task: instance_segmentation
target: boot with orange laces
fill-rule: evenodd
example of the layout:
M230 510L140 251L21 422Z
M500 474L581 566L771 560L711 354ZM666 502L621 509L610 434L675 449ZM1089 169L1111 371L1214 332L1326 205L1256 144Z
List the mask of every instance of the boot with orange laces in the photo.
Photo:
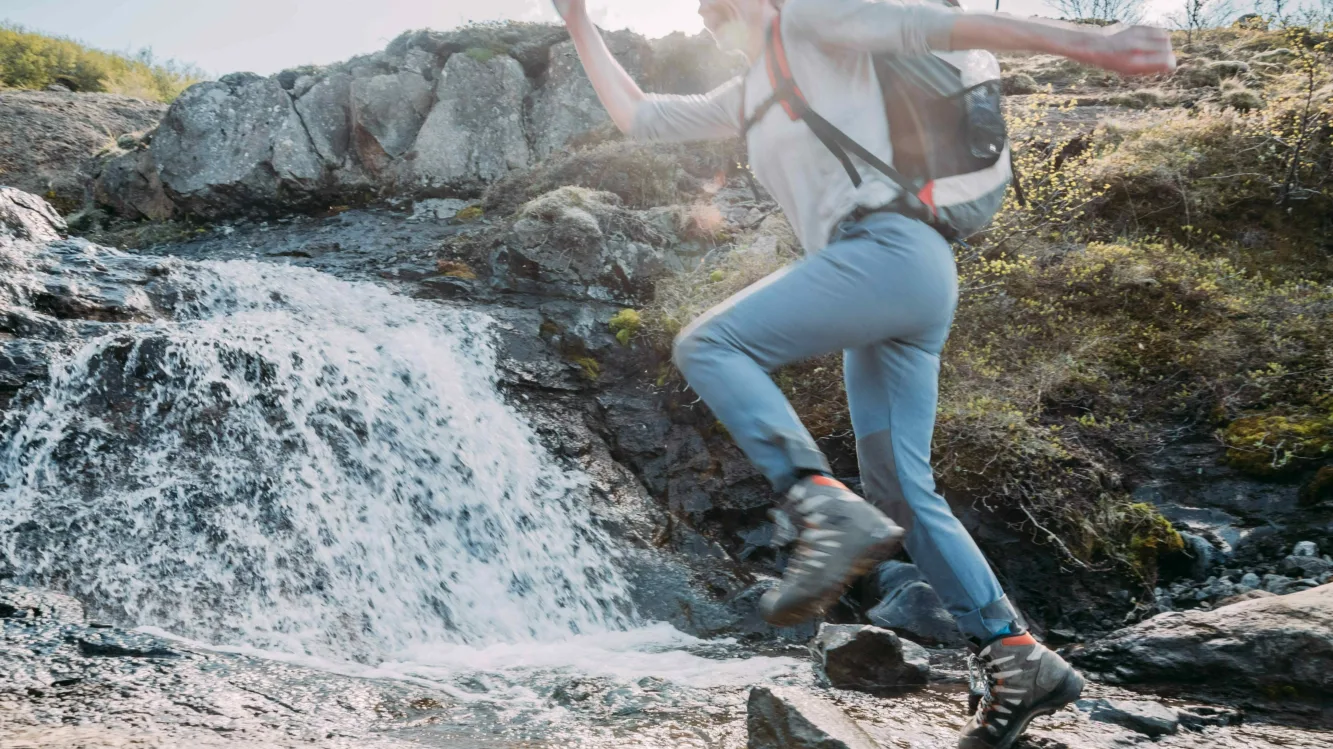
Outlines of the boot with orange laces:
M1057 654L1036 641L1030 634L1003 636L992 641L968 660L975 694L981 695L976 711L963 729L958 749L1007 749L1014 744L1034 718L1053 713L1079 698L1085 683L1083 678Z
M818 474L805 477L789 490L784 510L800 523L797 547L785 571L781 584L761 597L760 610L766 621L778 626L791 626L818 616L837 600L852 581L899 550L905 531L880 511L833 478Z

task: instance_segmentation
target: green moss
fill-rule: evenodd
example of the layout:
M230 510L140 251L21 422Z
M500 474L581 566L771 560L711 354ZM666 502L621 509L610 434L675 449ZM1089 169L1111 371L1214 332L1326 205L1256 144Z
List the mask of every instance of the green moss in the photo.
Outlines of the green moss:
M465 223L469 223L480 219L484 214L484 209L480 206L470 206L461 210L456 214L455 219L460 222Z
M594 357L586 356L576 356L570 357L570 361L580 367L586 379L590 381L597 381L600 377L600 364Z
M1227 446L1227 461L1232 467L1255 476L1272 477L1288 475L1307 469L1312 461L1333 457L1333 418L1322 416L1295 416L1276 414L1265 414L1236 419L1224 431L1224 439Z
M611 318L609 325L619 343L628 346L633 337L638 334L643 324L641 314L633 309L624 309Z
M492 48L484 47L473 47L465 50L464 54L470 58L480 63L485 63L495 58L500 52Z
M476 280L478 277L473 268L465 263L457 261L441 259L437 264L437 270L442 276L457 278L465 280Z
M1158 561L1162 555L1181 551L1185 548L1183 539L1167 518L1161 515L1154 506L1146 503L1129 504L1126 520L1126 524L1131 530L1127 545L1131 562L1145 579L1153 580Z

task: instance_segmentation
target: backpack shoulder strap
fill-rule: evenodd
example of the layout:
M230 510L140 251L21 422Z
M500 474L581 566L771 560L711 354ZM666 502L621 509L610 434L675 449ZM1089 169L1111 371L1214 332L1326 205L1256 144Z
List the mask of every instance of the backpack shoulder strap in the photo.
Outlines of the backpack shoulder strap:
M773 21L766 39L766 67L774 92L773 96L756 110L755 115L745 125L746 132L775 103L780 102L790 118L803 120L814 134L839 161L855 186L859 187L863 180L847 152L849 152L896 183L910 200L920 200L910 182L892 166L870 152L812 109L794 79L782 39L780 13Z

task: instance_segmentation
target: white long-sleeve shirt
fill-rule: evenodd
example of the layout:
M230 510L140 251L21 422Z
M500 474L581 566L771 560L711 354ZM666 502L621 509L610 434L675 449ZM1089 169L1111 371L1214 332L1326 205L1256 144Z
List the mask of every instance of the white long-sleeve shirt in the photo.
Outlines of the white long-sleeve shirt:
M793 78L813 109L884 161L892 163L892 151L883 99L872 61L874 53L924 54L933 49L946 49L956 11L931 0L787 0L782 11L782 35ZM754 175L782 207L807 253L824 248L836 224L858 207L879 208L893 201L900 189L890 179L852 157L864 181L857 189L838 160L800 119L793 121L781 106L775 106L750 130L748 158ZM636 139L678 142L737 138L746 119L774 93L762 58L746 73L703 95L684 96L651 94L637 108L630 135Z

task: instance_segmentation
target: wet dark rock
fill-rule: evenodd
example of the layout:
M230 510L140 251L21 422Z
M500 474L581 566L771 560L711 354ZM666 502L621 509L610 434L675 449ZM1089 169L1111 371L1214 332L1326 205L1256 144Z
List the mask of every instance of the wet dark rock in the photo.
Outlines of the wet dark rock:
M1285 558L1279 568L1286 574L1301 579L1316 579L1333 570L1333 562L1323 558L1311 555L1292 555Z
M1220 727L1241 725L1243 721L1243 713L1237 709L1215 706L1196 705L1184 707L1177 712L1180 726L1189 730L1198 731L1211 727Z
M1182 532L1181 536L1185 544L1185 553L1189 561L1188 574L1196 580L1205 580L1217 562L1219 554L1211 542L1201 536L1187 532Z
M8 240L16 239L37 242L53 241L59 239L66 229L65 223L56 211L43 199L15 188L0 186L0 247Z
M879 600L867 614L867 618L876 626L891 630L903 637L926 646L962 647L965 642L953 618L947 611L932 587L927 583L915 565L897 561L887 561L866 578L874 600Z
M747 719L748 740L747 749L877 749L877 744L847 715L831 704L802 690L776 687L757 687L750 692Z
M94 657L137 658L168 658L179 657L180 653L168 646L166 642L158 638L136 633L130 633L116 630L92 629L81 632L72 638L77 645L80 653L85 656Z
M836 688L875 692L922 685L928 681L930 673L929 655L921 646L901 639L891 631L872 626L823 624L811 646L828 681Z
M1077 703L1078 709L1088 713L1091 720L1117 724L1150 737L1155 737L1176 733L1180 724L1180 716L1176 711L1158 702L1103 699L1081 700Z
M1310 698L1333 694L1333 584L1302 592L1242 602L1214 610L1166 613L1121 631L1072 655L1076 664L1108 681L1123 683L1192 685L1201 690L1290 690Z
M24 619L77 624L84 621L84 609L82 604L74 598L54 592L21 587L0 583L0 619Z

